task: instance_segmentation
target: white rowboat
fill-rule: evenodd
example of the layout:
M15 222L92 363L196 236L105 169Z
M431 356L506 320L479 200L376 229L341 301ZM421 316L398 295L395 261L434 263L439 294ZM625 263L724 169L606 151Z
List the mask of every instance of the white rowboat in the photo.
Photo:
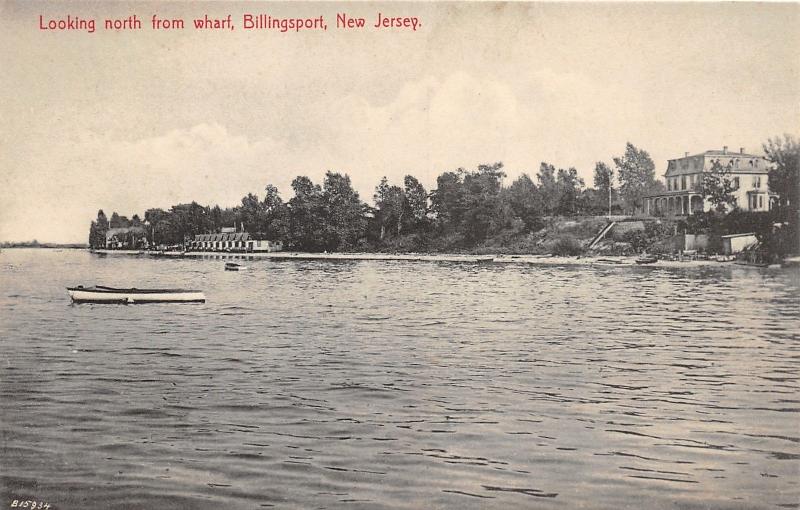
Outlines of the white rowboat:
M80 286L67 289L68 293L74 303L104 303L131 304L177 302L205 302L205 296L202 291L196 290L172 289L153 289L119 288L100 286L85 287Z

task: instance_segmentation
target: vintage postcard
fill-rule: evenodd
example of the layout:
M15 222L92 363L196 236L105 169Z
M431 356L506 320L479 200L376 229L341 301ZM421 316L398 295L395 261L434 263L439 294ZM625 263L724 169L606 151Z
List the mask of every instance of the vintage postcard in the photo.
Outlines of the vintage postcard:
M4 509L604 509L799 509L800 494L800 3L692 2L172 2L0 0L0 505Z

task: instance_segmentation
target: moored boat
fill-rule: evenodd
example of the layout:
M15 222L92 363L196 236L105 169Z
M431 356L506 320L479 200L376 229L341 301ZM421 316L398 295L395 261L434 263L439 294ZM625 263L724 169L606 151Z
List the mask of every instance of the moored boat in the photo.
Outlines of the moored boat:
M635 260L636 264L642 265L645 264L652 264L657 262L658 261L657 257L653 256L642 255Z
M782 265L785 267L796 267L800 266L800 256L791 256L793 257L788 257L784 259Z
M599 258L597 259L592 261L592 263L597 264L618 265L622 265L626 264L626 262L622 260L614 259L603 258Z
M237 271L245 269L247 267L240 264L232 262L226 262L225 266L225 270L228 271Z
M102 303L131 304L177 302L205 302L205 296L203 292L198 290L174 289L153 289L117 288L102 286L78 287L67 287L68 294L74 303Z

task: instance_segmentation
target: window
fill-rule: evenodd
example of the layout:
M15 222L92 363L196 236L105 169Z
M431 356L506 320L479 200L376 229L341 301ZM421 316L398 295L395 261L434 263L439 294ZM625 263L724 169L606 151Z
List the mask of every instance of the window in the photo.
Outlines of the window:
M681 189L684 190L686 189L687 183L686 179L686 175L682 175L681 178Z
M740 185L739 181L739 177L734 177L732 183L733 181L733 188L734 190L738 190Z
M753 179L753 188L759 189L761 186L761 177L759 176L754 176Z
M763 197L762 195L758 195L758 207L759 209L763 208Z

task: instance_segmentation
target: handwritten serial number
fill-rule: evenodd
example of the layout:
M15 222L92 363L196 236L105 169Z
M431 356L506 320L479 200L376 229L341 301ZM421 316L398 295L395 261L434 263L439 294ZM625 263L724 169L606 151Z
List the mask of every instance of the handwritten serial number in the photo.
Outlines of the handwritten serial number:
M11 504L11 508L26 508L35 510L50 509L50 503L45 502L41 501L31 500L20 500L14 499Z

